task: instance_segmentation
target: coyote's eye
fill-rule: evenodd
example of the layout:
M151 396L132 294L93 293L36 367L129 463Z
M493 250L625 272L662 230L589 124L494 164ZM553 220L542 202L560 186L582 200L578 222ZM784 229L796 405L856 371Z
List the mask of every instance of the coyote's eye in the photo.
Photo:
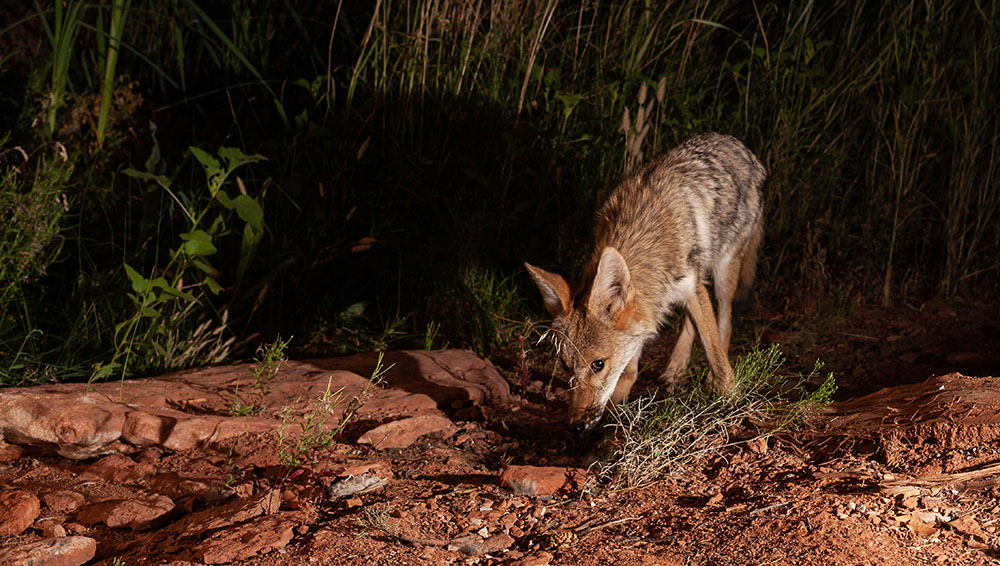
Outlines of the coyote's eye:
M597 373L603 370L605 364L603 360L596 360L591 363L591 368L594 373Z

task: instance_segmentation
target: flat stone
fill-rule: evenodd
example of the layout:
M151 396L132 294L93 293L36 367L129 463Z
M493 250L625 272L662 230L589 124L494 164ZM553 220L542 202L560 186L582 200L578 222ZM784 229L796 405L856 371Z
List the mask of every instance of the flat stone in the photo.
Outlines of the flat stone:
M225 529L235 524L245 523L262 515L277 513L281 504L281 490L269 490L265 492L243 498L234 499L223 504L205 508L186 515L170 527L174 532L195 540L203 540L214 531Z
M446 438L455 434L459 430L448 418L438 415L425 415L406 418L384 424L366 432L358 440L358 444L370 444L379 449L402 449L410 446L423 436L434 433L439 433Z
M0 536L14 535L22 532L30 526L38 516L40 511L40 502L35 495L26 491L16 490L0 491L0 510L4 510L0 515Z
M223 506L211 509L212 513L203 520L198 522L200 530L214 530L245 522L261 515L270 515L278 512L281 502L281 490L273 489L249 498L231 502Z
M154 467L150 464L138 464L130 458L120 453L112 453L86 467L81 475L83 479L98 478L108 482L117 483L132 483L145 480L154 474Z
M123 528L127 527L135 531L145 530L159 526L167 521L175 507L173 501L168 497L160 495L151 495L134 499L120 499L104 501L85 506L76 514L76 520L87 525L102 523L112 528Z
M497 554L505 551L513 545L515 541L512 537L504 533L501 533L488 537L483 543L489 553L493 554Z
M112 403L104 396L96 393L69 394L48 392L41 390L23 388L19 391L7 392L0 398L0 435L4 440L18 444L39 445L54 448L57 453L65 457L79 459L113 451L120 448L119 439L127 410L124 406Z
M366 472L358 475L352 475L334 482L327 486L325 492L328 497L332 499L337 499L367 493L381 488L385 486L388 480L371 473Z
M946 523L947 526L956 531L971 537L979 539L985 542L989 542L991 537L972 516L967 515L963 515L952 520Z
M58 490L44 494L42 500L49 510L56 513L64 513L73 511L85 503L85 497L81 494L77 492L69 490Z
M142 411L129 411L126 416L121 435L123 440L138 447L163 445L167 439L173 426L178 419L163 415L157 415Z
M510 564L510 566L546 566L551 563L554 557L551 553L543 551L539 551L520 558Z
M287 512L258 518L250 522L233 526L213 535L195 548L195 557L206 564L221 564L250 558L282 548L292 540L295 528L300 523Z
M93 538L78 536L71 536L44 540L37 542L0 547L0 564L42 566L79 566L91 560L96 555L96 542Z
M195 415L177 420L163 444L164 447L177 451L184 451L196 449L210 443L216 443L229 438L236 438L247 433L265 432L281 428L278 420L253 417L223 417Z
M586 477L586 472L579 468L523 466L508 466L501 474L501 484L517 493L531 496L544 495L551 495L562 492L567 493L582 490Z
M386 352L383 358L383 367L395 364L384 376L388 387L429 396L441 407L447 407L454 401L470 401L476 404L494 403L501 406L511 402L509 384L490 362L467 350L450 350L425 351L421 350ZM308 361L313 365L325 368L351 371L361 375L369 375L375 366L378 355L373 353L341 358L332 358Z

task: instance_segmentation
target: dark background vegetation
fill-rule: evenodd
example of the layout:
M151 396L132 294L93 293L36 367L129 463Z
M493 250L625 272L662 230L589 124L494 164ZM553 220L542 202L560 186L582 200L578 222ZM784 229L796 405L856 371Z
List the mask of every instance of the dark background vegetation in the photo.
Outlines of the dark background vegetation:
M690 133L715 130L739 136L768 166L766 238L759 271L763 300L792 296L833 309L866 302L890 305L936 297L996 298L1000 289L999 55L997 0L959 2L531 1L442 0L162 2L6 1L0 9L0 381L9 384L140 374L245 357L257 342L292 335L301 355L400 347L469 346L484 354L523 349L534 340L529 317L540 313L535 290L521 269L524 260L565 272L577 269L587 254L592 213L626 167Z

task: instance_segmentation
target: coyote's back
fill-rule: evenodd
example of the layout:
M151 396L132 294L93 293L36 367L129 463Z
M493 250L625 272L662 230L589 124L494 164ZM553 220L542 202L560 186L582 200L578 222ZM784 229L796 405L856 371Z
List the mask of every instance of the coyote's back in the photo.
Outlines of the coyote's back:
M760 191L767 174L758 159L738 139L722 134L708 133L689 137L655 159L625 176L599 211L595 228L595 247L580 284L571 286L559 276L528 265L554 321L552 327L564 363L573 370L570 406L571 428L588 428L597 423L608 400L624 401L636 377L638 358L643 345L656 336L658 327L677 304L683 304L689 313L662 380L675 385L686 373L695 327L701 337L713 372L712 387L723 393L732 389L732 371L726 356L730 337L732 300L739 289L748 290L752 283L762 230L763 199ZM704 284L712 281L719 310L717 322Z
M595 229L595 252L590 261L595 267L602 249L609 246L618 250L625 259L638 293L648 295L647 300L660 304L656 311L661 315L669 314L669 307L662 302L677 303L670 292L678 280L695 272L701 281L715 280L714 271L730 262L746 242L757 239L746 251L755 255L760 236L763 204L761 189L767 174L758 159L737 138L716 133L705 133L686 138L671 149L626 176L613 192L598 213ZM746 284L751 285L756 261L747 261L749 279Z

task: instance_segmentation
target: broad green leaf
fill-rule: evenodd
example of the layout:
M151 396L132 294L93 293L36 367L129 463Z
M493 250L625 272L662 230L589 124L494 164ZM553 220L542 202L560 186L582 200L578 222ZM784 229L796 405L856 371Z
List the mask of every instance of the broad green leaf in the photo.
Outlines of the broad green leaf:
M151 318L155 318L160 316L160 312L156 310L151 307L145 306L140 311L142 316Z
M202 165L209 174L210 176L224 172L223 171L220 162L215 158L205 151L195 146L188 146L191 152Z
M224 190L218 190L214 196L218 201L221 204L228 210L232 210L235 206L232 200Z
M210 195L214 197L225 180L227 174L222 168L219 161L203 150L194 146L189 146L190 151L202 164L205 171Z
M244 154L240 149L232 147L221 147L218 152L219 156L226 162L226 168L225 172L227 175L239 167L247 163L251 163L267 159L263 156L258 154L248 155Z
M199 259L193 259L192 264L198 269L207 274L213 273L214 269L211 265L206 262Z
M184 249L187 254L194 257L211 255L217 252L217 248L213 245L211 235L202 230L193 230L195 231L181 234L181 238L185 240Z
M366 307L366 302L358 302L351 305L342 312L349 317L353 318L362 315Z
M209 289L213 294L218 295L222 288L222 287L215 279L210 276L206 276L203 281L204 283Z
M244 255L247 255L253 251L262 238L264 232L255 230L248 224L244 227L243 242L242 241Z
M135 292L141 294L148 292L151 287L150 281L141 275L128 264L122 264L127 273L129 278L130 278L132 287Z
M255 198L242 194L231 200L239 217L243 220L256 232L263 232L263 210L259 203Z
M188 301L194 301L195 297L191 294L183 291L181 291L170 285L162 278L158 278L158 280L154 280L154 285L159 288L165 293L171 296L181 298ZM158 282L162 280L162 285Z

